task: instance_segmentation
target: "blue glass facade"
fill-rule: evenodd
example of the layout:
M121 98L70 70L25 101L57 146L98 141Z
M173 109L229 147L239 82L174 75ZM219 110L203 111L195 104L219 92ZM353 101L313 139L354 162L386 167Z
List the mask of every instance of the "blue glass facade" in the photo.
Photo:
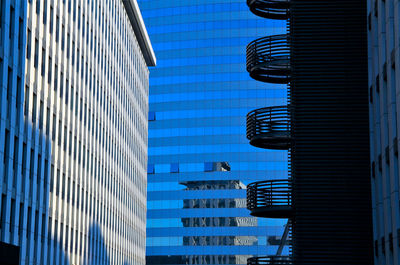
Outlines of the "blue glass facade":
M271 255L276 253L286 220L258 218L250 216L246 206L246 185L255 181L287 178L287 151L265 150L250 146L246 137L246 114L256 108L287 104L287 85L266 84L252 80L246 71L246 45L254 39L267 35L286 33L286 21L261 19L250 12L245 0L203 0L193 1L171 0L140 0L139 4L158 60L157 67L151 70L150 90L149 137L147 242L147 264L246 264L247 257Z

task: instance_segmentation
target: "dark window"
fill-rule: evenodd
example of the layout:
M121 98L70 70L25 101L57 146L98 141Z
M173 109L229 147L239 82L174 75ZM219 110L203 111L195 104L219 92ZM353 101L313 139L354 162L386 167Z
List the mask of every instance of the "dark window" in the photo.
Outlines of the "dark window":
M19 19L19 24L18 39L18 49L20 49L21 51L23 44L22 46L23 42L24 31L23 28L23 20L21 19Z
M38 67L38 63L39 49L39 43L38 39L35 39L35 47L34 62L34 67L36 68Z
M171 163L170 168L170 172L173 173L179 173L179 163Z
M21 78L17 76L17 84L16 99L16 107L17 109L21 99L19 98L21 97L22 83Z
M151 121L155 121L156 120L156 116L155 112L151 111L150 110L148 120Z
M4 228L3 227L4 222L5 224L6 211L5 213L6 209L6 203L7 203L6 199L6 195L2 195L1 209L0 218L0 229Z
M8 68L8 72L7 89L7 101L10 101L11 100L12 92L13 88L12 90L12 69L10 68Z
M56 17L56 42L60 41L59 40L59 26L60 20L58 14Z
M150 174L154 174L155 172L155 168L154 164L148 164L148 169L147 173Z
M213 167L214 163L212 162L205 162L204 165L204 170L205 172L209 172L213 171Z
M41 70L41 76L44 76L45 74L45 55L46 53L44 48L42 48L42 55Z
M47 22L47 7L46 9L47 5L47 0L44 0L43 16L43 24L46 24Z
M27 43L26 58L29 59L30 59L31 53L31 31L29 28L27 31Z
M5 132L5 137L4 152L4 156L3 163L5 164L9 155L9 149L10 135L9 130L6 129Z
M9 32L9 37L11 40L12 36L12 32L13 34L12 30L14 26L14 7L10 6L10 17Z
M53 20L54 10L52 6L50 6L50 28L49 28L51 35L53 32L53 23L54 25Z
M49 57L48 68L48 84L52 83L51 82L52 74L52 59L53 58Z
M38 0L36 2L36 14L39 15L40 13L40 1Z

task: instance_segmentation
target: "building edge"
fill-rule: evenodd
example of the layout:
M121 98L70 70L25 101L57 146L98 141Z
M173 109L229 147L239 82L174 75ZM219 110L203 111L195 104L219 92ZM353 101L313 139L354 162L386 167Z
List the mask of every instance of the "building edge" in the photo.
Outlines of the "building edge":
M123 4L125 8L131 24L135 33L137 39L147 65L148 66L156 66L156 57L150 41L140 10L136 0L122 0Z

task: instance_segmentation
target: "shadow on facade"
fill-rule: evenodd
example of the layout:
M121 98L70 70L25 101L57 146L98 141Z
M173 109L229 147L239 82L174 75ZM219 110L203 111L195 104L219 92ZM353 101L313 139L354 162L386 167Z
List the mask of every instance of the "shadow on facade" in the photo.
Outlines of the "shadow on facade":
M110 265L111 263L110 259L108 255L103 236L102 235L101 230L98 224L92 224L89 229L88 234L88 239L86 251L86 255L87 259L81 264L86 265L99 265L97 264L106 265Z

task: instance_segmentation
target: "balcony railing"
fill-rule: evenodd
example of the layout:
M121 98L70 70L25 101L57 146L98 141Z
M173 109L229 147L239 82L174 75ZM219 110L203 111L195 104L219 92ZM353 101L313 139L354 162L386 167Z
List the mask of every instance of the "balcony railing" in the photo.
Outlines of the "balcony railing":
M273 107L269 107L253 110L247 114L247 137L250 141L251 145L262 148L284 150L289 148L291 143L290 130L290 115L288 106L277 106Z
M291 265L293 264L292 260L290 256L267 256L265 257L257 257L249 258L247 261L247 265Z
M286 179L284 180L273 180L263 181L252 183L247 186L247 209L251 211L251 215L259 217L280 218L287 218L291 217L292 209L292 184L290 179Z
M256 80L271 83L287 84L290 79L290 54L289 35L275 35L271 36L260 38L248 44L247 49L247 70L250 74L250 76Z
M289 17L289 5L290 1L288 0L247 0L247 4L252 12L257 15L261 17L272 19L288 19Z

